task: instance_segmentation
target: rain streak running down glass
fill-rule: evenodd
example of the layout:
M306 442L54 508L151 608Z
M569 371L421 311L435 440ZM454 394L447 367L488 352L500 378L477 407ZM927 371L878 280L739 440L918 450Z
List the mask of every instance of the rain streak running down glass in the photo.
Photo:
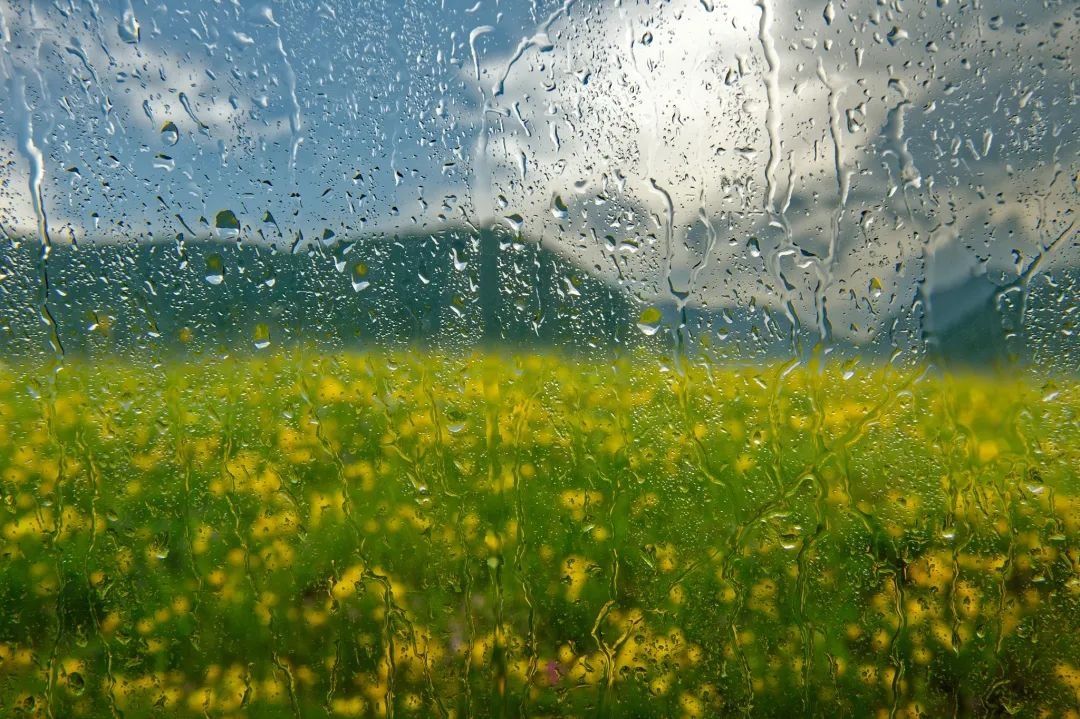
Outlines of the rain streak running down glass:
M1080 172L1076 64L1080 9L1062 0L0 0L0 716L45 718L508 717L1060 717L1080 719Z

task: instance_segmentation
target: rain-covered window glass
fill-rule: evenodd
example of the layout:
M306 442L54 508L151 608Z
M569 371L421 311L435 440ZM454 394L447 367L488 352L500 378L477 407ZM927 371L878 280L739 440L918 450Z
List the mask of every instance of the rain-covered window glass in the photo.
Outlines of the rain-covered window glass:
M1080 717L1080 246L1075 3L1045 0L0 0L0 715L18 717L881 717Z

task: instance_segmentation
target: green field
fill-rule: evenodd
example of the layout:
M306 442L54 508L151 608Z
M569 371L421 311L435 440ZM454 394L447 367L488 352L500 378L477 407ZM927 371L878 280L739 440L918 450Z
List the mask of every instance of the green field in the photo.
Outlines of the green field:
M697 364L675 373L645 354L606 362L538 355L322 354L295 349L259 357L146 365L68 360L59 370L0 364L0 715L88 717L391 717L1080 716L1080 388L1074 380L1041 381L875 365L724 367Z

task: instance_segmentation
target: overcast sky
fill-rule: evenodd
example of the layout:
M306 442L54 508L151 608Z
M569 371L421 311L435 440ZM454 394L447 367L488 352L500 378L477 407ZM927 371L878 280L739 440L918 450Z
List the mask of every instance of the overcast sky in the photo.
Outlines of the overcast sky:
M1074 2L817 0L542 1L538 0L347 0L319 2L0 0L0 233L47 236L55 243L208 235L219 210L235 211L245 241L292 245L297 236L431 230L446 225L498 223L544 244L640 297L714 306L755 301L794 311L807 325L819 321L826 301L835 331L857 336L911 306L922 286L948 286L980 273L1007 284L1044 253L1041 270L1080 265L1075 222L1078 186L1075 54L1080 21Z

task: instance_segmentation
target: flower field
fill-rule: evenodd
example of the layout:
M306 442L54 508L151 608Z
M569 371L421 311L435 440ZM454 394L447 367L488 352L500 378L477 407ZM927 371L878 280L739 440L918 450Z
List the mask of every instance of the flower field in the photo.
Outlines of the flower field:
M630 356L606 362L553 355L479 353L461 357L420 352L324 354L298 348L264 355L158 365L70 360L57 369L0 364L0 715L55 717L442 717L997 716L1080 717L1080 387L1072 380L1039 381L876 365L721 367L700 363L665 372L654 358Z

